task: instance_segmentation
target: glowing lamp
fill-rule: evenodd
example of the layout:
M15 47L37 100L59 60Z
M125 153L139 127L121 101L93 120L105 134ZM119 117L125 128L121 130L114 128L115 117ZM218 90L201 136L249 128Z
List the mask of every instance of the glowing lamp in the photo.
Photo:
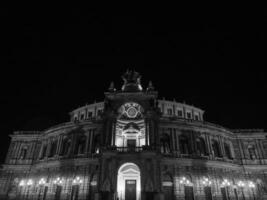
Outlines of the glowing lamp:
M38 181L38 185L44 185L45 184L45 180L46 179L42 178Z
M84 182L82 180L78 175L73 181L72 183L75 184L82 184Z
M230 183L227 179L224 179L222 183L222 185L223 187L232 185Z
M179 184L190 185L191 185L191 183L187 178L183 177L182 177L179 182L181 183Z
M60 185L64 183L64 180L58 177L52 182L55 184Z
M96 181L92 181L91 184L91 186L96 186L97 184L97 182Z
M242 181L238 181L237 186L240 187L244 187L245 185L246 184Z
M256 187L254 183L251 181L248 182L248 187L253 188L255 188Z
M29 179L27 182L27 186L29 186L33 185L33 183L32 179Z
M212 184L211 180L209 180L206 176L204 179L203 177L202 184L205 186L210 186Z
M25 186L26 183L25 180L21 180L19 183L19 186Z

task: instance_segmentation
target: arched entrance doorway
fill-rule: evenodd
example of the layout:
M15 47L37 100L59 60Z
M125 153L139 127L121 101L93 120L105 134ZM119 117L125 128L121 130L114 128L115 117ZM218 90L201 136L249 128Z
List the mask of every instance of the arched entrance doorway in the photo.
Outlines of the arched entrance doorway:
M117 196L119 200L140 200L141 198L141 187L140 170L138 166L136 164L132 163L125 163L120 167L118 171L117 184Z

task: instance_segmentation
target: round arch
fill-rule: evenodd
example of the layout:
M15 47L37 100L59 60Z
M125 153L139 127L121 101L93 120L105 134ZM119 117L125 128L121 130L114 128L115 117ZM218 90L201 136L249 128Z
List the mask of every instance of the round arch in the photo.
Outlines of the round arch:
M141 198L141 174L140 169L137 164L130 162L128 162L121 165L118 170L117 181L117 196L119 200L126 200L127 195L135 195L131 197L133 198L131 199L140 200ZM131 189L131 193L129 192Z

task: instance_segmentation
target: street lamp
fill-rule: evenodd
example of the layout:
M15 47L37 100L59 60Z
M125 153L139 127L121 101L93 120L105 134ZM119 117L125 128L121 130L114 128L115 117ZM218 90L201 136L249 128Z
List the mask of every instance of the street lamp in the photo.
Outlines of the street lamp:
M226 190L227 195L228 199L230 199L229 194L228 187L232 185L231 184L228 180L229 179L224 179L221 185L222 185L222 188L223 186Z
M188 186L193 184L187 179L188 178L183 177L180 179L180 184L187 185Z
M202 184L205 186L211 186L212 183L211 180L209 180L206 176L204 179L203 177Z
M206 198L212 199L212 195L211 188L212 181L210 180L208 179L210 178L204 177L201 182L202 183L204 187L204 191Z
M78 176L72 181L73 186L74 185L82 184L83 183L82 179Z
M237 184L238 187L241 188L242 196L243 200L245 200L245 198L243 188L245 187L245 183L242 181L238 181Z
M190 196L195 194L193 194L193 189L192 185L193 185L186 177L182 177L180 180L180 184L184 185L184 191L185 199L187 199L188 192L190 192L189 196L190 194Z
M19 189L18 199L20 199L20 197L21 197L23 192L23 188L26 184L26 181L22 179L21 181L20 179L19 185L18 183Z
M38 183L39 189L38 200L42 199L41 198L41 194L43 189L43 185L44 186L46 182L44 178L42 178L38 181L37 185Z
M52 182L57 185L62 185L64 182L63 178L58 177Z
M33 184L33 180L31 179L29 179L26 181L27 191L26 199L28 199L30 188Z
M255 199L254 188L257 186L253 183L255 182L249 181L248 182L248 187L251 188L253 196L253 199L255 200L256 198Z

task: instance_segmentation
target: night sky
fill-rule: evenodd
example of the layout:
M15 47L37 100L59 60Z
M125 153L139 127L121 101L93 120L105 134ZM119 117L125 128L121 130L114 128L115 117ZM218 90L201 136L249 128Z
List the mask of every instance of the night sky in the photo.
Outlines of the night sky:
M222 125L228 128L260 128L267 129L267 99L266 95L267 83L266 60L267 16L264 10L253 11L232 9L222 10L185 9L181 8L175 11L151 11L139 12L135 11L109 12L85 8L59 9L29 9L0 8L1 21L0 88L1 117L0 130L0 162L3 162L10 141L8 136L15 130L42 130L56 124L70 120L68 114L72 110L80 106L102 100L110 82L114 81L117 89L121 88L122 84L121 75L129 68L140 72L142 76L142 84L145 89L151 79L161 98L183 102L205 109L205 120Z

